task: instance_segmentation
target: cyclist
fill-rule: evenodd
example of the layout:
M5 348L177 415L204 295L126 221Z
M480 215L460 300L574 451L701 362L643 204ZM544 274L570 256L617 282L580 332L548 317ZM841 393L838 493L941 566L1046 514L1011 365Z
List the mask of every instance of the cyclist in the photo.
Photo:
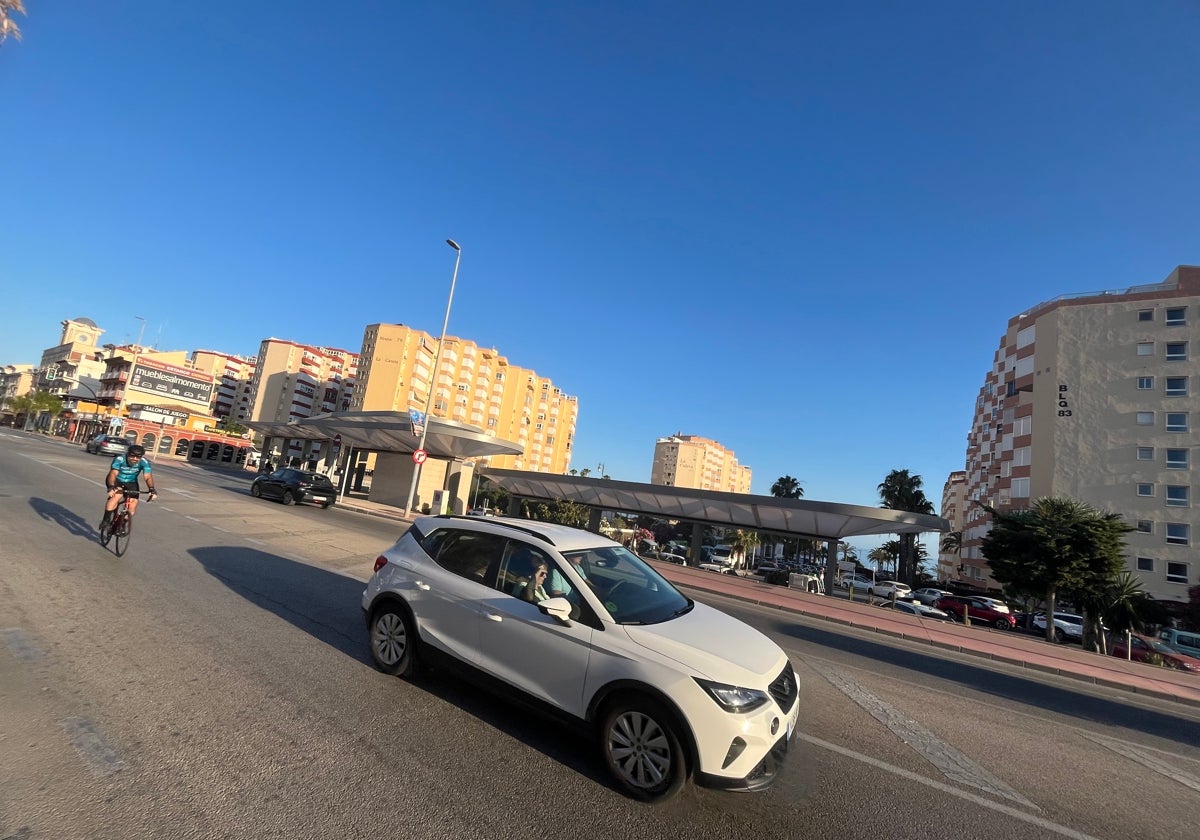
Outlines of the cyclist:
M128 447L126 454L115 456L106 478L107 499L103 518L98 530L103 531L111 520L123 493L128 497L128 512L131 518L135 514L140 490L139 475L145 475L150 500L156 497L155 481L152 475L152 465L145 457L145 448L136 444Z

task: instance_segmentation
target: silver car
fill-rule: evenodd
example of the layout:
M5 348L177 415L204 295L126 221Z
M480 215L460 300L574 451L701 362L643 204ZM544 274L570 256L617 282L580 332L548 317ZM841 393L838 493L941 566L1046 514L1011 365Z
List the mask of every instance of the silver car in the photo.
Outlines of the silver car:
M108 434L98 434L85 444L85 451L90 454L113 455L125 454L131 442L125 438Z

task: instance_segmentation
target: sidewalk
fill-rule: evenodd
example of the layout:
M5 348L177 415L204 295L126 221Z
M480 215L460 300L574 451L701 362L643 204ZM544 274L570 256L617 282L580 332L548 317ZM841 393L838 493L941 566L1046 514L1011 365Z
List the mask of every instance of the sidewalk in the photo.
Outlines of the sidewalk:
M753 577L738 577L664 563L654 563L655 569L672 583L820 619L930 645L945 650L991 660L1099 685L1200 707L1200 674L1186 673L1083 651L1079 646L1052 644L1024 634L929 620L831 596L818 595L763 583ZM415 516L405 517L399 509L352 495L338 501L340 508L409 523Z

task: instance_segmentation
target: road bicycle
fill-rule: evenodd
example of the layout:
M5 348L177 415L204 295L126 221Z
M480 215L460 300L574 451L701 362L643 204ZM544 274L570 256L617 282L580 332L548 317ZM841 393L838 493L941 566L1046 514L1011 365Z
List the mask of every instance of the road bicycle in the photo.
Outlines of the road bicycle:
M107 547L110 541L114 541L114 553L118 556L123 556L128 546L132 530L132 517L128 509L128 499L133 491L122 489L121 498L107 526L101 527L100 532L100 544ZM149 503L150 497L145 501Z

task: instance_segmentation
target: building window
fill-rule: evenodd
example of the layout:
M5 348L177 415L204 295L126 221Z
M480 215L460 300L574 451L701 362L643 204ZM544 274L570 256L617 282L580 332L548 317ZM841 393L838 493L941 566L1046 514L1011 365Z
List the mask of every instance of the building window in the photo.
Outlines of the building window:
M1137 354L1139 356L1150 356L1154 355L1154 342L1138 342L1136 346Z
M1010 496L1013 498L1028 498L1030 491L1030 480L1027 476L1023 478L1017 478L1012 480L1010 490Z
M1144 309L1138 311L1138 321L1145 322L1153 321L1153 309Z
M1153 534L1153 522L1150 520L1137 520L1136 527L1136 531L1140 533Z
M1166 360L1187 360L1188 356L1188 342L1170 342L1166 344Z
M1154 562L1153 558L1137 557L1137 570L1141 572L1154 572Z
M1152 390L1154 386L1154 376L1142 376L1137 378L1137 390Z
M1187 323L1186 316L1186 307L1175 307L1166 309L1165 316L1165 323L1168 325L1183 325Z
M1190 487L1185 485L1183 486L1173 486L1169 485L1165 487L1165 497L1167 506L1172 506L1187 507L1190 503Z
M1166 467L1169 469L1189 469L1189 449L1166 449Z
M1140 411L1136 413L1136 421L1138 425L1152 426L1154 423L1154 412L1150 411Z
M1189 545L1190 527L1187 523L1168 523L1166 526L1166 543L1174 545Z
M1167 377L1165 383L1165 392L1167 396L1188 396L1188 376L1181 376L1179 377Z
M1188 413L1184 412L1168 412L1166 415L1166 430L1172 432L1188 432Z
M1154 485L1151 483L1138 483L1136 487L1138 496L1143 497L1154 497Z
M1137 447L1137 460L1150 461L1154 458L1154 447Z
M1187 584L1189 582L1188 571L1188 564L1183 562L1167 562L1166 578L1168 582Z

